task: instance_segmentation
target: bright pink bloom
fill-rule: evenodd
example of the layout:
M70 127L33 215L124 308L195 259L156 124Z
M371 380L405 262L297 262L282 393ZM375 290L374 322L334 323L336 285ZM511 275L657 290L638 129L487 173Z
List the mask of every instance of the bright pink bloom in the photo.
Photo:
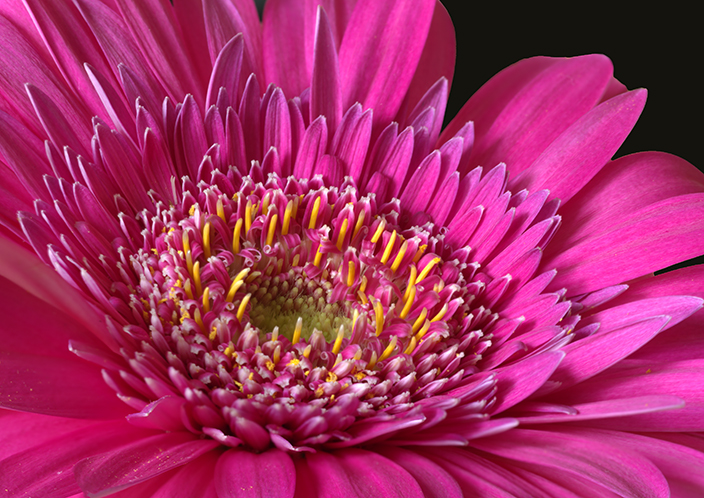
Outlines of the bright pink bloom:
M446 129L441 129L454 61L454 33L448 14L436 0L268 0L262 24L248 0L92 0L9 0L0 4L0 169L0 304L3 318L0 335L0 490L13 497L121 496L125 497L494 496L692 497L704 495L704 358L701 266L654 277L653 271L701 254L704 234L704 176L684 160L656 151L611 160L645 106L645 90L626 91L605 56L525 59L498 74L474 95Z

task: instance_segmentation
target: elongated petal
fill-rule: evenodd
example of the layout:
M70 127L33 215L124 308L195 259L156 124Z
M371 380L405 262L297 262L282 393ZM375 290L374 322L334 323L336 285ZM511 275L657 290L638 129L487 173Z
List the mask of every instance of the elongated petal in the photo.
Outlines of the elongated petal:
M219 458L215 471L215 485L218 498L225 498L241 496L260 497L292 498L297 484L297 477L292 459L285 453L275 449L271 449L263 453L255 454L240 450L230 450Z

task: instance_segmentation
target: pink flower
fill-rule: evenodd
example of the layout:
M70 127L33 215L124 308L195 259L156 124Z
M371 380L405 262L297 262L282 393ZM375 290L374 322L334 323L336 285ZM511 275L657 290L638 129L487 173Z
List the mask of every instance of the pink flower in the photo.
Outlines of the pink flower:
M268 1L262 25L250 0L99 0L11 0L0 4L0 154L3 179L0 198L0 304L3 318L0 334L0 490L13 497L447 496L698 496L704 493L704 416L701 266L652 277L653 271L701 254L704 231L704 175L674 155L651 152L610 160L644 108L645 90L629 91L612 76L611 62L604 56L525 59L498 74L473 96L446 129L441 129L454 61L454 31L444 8L433 0Z

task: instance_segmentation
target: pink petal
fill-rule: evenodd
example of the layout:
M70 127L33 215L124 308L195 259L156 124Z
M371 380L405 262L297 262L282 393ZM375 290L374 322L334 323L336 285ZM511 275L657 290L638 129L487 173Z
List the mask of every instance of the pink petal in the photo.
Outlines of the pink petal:
M366 108L374 108L375 123L386 124L394 119L413 78L427 38L435 6L435 0L401 0L397 2L379 2L375 0L358 0L340 47L340 68L342 80L343 107L347 108L358 101Z
M667 482L658 468L648 460L608 442L595 441L567 431L538 431L522 429L515 429L507 436L503 435L471 441L472 446L487 452L534 466L575 475L611 490L620 496L634 498L664 498L669 496Z
M447 87L451 87L454 72L456 55L455 30L451 19L447 11L441 2L437 0L434 7L433 15L426 42L413 78L409 86L404 105L410 113L415 107L417 103L421 101L427 90L443 77L446 81ZM438 112L440 125L445 112ZM431 133L431 136L436 137L436 134Z
M107 452L85 458L76 464L74 474L82 490L92 498L99 498L147 480L193 460L217 447L218 443L211 440L200 440L192 434L183 432L160 434L143 438Z
M552 196L559 198L564 204L579 191L609 160L627 137L641 113L645 104L647 92L643 90L637 90L618 96L597 106L578 120L551 143L533 163L512 180L511 190L527 189L533 191L545 188L550 190Z
M151 495L152 498L192 498L197 496L199 498L218 498L215 488L214 479L214 470L216 467L219 456L217 452L211 451L188 463L179 469L174 476L169 478L167 482ZM127 492L132 490L128 487Z
M215 468L215 486L218 498L252 497L293 498L297 480L296 471L292 459L285 453L276 449L271 449L265 452L257 454L242 450L232 449L221 455Z
M704 236L704 194L689 194L661 201L624 216L615 224L603 227L577 244L550 258L544 258L542 268L556 268L559 272L549 288L554 289L566 287L572 295L577 295L629 280L655 271L667 266L702 254L700 241ZM558 238L552 244L562 247Z
M456 481L441 467L417 452L398 447L386 446L375 449L377 453L402 467L417 481L421 488L424 496L431 498L459 498L463 496L462 492Z
M117 450L149 436L154 433L132 428L123 421L92 424L71 432L60 433L54 438L31 447L0 462L0 488L8 491L9 496L39 496L49 498L61 498L81 491L72 470L77 461L90 457L99 451Z
M423 493L417 481L400 465L374 452L354 448L331 453L321 452L305 455L306 462L297 465L297 470L306 464L308 471L308 481L301 481L297 489L297 496L310 497L326 495L333 496L377 496L407 498L415 497L421 498Z
M219 92L221 88L225 88L233 101L237 98L239 91L241 75L244 41L241 35L237 35L227 42L217 56L214 65L210 80L206 97L206 109L215 104Z
M314 121L318 116L322 115L326 117L329 131L333 134L342 118L342 107L339 70L337 54L332 31L325 11L319 6L317 13L314 56L312 75L310 99L310 122Z
M547 61L540 59L513 66L498 75L485 85L486 90L480 89L465 106L468 110L460 113L465 121L474 120L476 136L475 146L469 159L468 168L476 165L491 166L501 161L507 164L513 176L528 168L561 133L597 104L612 74L612 65L609 59L601 55L588 55L580 57ZM512 82L506 81L508 77L518 78Z

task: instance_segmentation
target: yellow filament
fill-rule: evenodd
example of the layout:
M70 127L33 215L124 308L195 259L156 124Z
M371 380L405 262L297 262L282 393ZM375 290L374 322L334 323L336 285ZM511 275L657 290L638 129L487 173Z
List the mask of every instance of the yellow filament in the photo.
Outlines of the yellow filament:
M211 254L210 241L211 223L207 222L204 227L203 232L203 246L206 259L210 258Z
M377 337L380 335L383 329L384 319L383 307L381 302L375 299L373 302L375 314L376 330L375 332Z
M303 352L303 356L308 359L312 350L312 347L309 343L304 350Z
M279 332L279 327L277 326L275 326L272 332L271 341L275 342L278 340Z
M336 245L338 249L338 250L342 250L342 247L349 223L348 218L345 218L343 221L342 226L341 226Z
M229 289L226 299L227 302L233 302L234 298L234 297L237 292L244 284L244 282L240 280L237 280L233 281Z
M213 341L216 339L217 335L217 329L215 326L211 326L211 331L209 335L209 340Z
M441 258L437 257L436 257L426 264L426 265L418 276L416 282L420 282L425 278L427 277L430 272L441 260Z
M246 205L245 212L245 233L246 235L249 231L251 227L252 223L252 212L253 208L251 200L248 200Z
M287 235L289 228L294 204L293 201L289 201L286 206L284 216L282 228L282 235Z
M196 295L200 295L202 292L202 288L200 272L200 261L199 263L198 261L194 263L193 268L193 277L195 285Z
M311 229L315 228L317 220L317 218L321 203L321 196L317 197L315 201L312 209L308 228Z
M378 361L383 361L389 357L393 352L396 346L398 338L399 337L395 335L393 336L392 336L391 340L379 358Z
M302 317L298 317L295 327L294 332L291 343L295 345L296 344L300 341L302 330Z
M411 354L415 348L417 344L417 340L415 336L413 337L412 337L408 345L408 346L404 352L404 354Z
M365 209L361 209L359 214L355 225L352 237L354 239L359 232L364 223L365 218L366 214L364 210Z
M255 271L251 273L245 280L246 283L250 283L260 276L262 275L262 273L258 271Z
M217 215L225 222L227 222L224 210L223 202L221 198L218 198L216 205Z
M272 245L275 233L276 226L278 219L278 215L273 213L273 217L272 215L267 235L266 244L270 246Z
M404 241L400 248L398 253L392 264L391 268L394 273L396 272L400 265L404 257L407 250L408 245L408 241Z
M300 258L300 254L295 254L292 260L292 265L293 267L297 267L299 264Z
M185 280L183 288L187 295L188 299L193 299L193 294L190 280Z
M422 327L418 332L415 337L419 340L428 332L430 326L430 322L429 320L425 320L425 322Z
M410 293L410 289L415 286L417 274L417 269L414 265L410 265L410 274L408 284L406 288L406 290L404 294L404 300L408 299L407 298Z
M419 330L426 319L428 312L427 308L423 308L423 309L421 313L414 323L412 327L412 331L414 334Z
M206 329L205 328L201 315L200 311L196 306L194 313L194 319L201 329L202 330Z
M340 350L343 338L344 338L344 327L345 326L341 325L338 331L338 333L335 341L333 345L332 352L334 354L338 354Z
M273 356L273 362L276 364L278 364L280 360L281 349L280 345L277 345L274 351Z
M237 274L233 280L233 283L242 280L244 280L250 272L252 270L249 268L244 268Z
M240 303L237 312L237 317L240 322L242 321L247 305L249 302L251 298L251 293L247 293Z
M362 276L362 280L361 282L360 289L363 293L365 291L368 283L366 276Z
M316 254L314 260L314 265L318 268L322 259L323 255L320 251L321 247L321 245L319 245L317 249Z
M383 219L382 219L377 228L371 240L371 242L375 244L381 237L384 231L386 224L385 220Z
M446 303L439 312L429 321L434 322L441 320L444 317L448 310L448 306Z
M186 258L187 266L189 273L192 274L193 272L193 266L191 250L189 241L188 232L184 230L182 237L184 252Z
M230 343L223 352L226 355L230 357L232 357L234 353L234 347L232 343Z
M203 308L205 312L211 311L210 310L210 304L209 287L206 287L203 293L202 299L203 303Z
M268 214L268 212L270 201L270 194L271 193L267 192L264 197L262 204L262 214L264 215Z
M243 221L240 217L236 223L233 233L233 237L232 246L234 254L238 254L240 249L240 238Z
M350 287L353 285L355 278L355 265L353 261L349 261L348 264L347 286Z
M355 308L353 313L352 328L353 332L356 325L356 323L360 315L359 316L359 311Z
M296 218L300 202L300 201L303 197L302 195L298 197L294 197L293 202L294 200L292 216L294 219Z
M415 298L416 292L416 288L417 287L413 286L403 308L400 313L399 318L404 319L407 317Z
M366 369L373 369L377 362L377 356L376 352L372 352L372 354L368 363L366 367Z
M424 253L427 248L427 245L421 245L416 253L415 257L414 255L413 261L414 263L418 263L418 262Z
M366 305L368 301L368 300L366 297L366 296L362 290L358 290L357 294L359 298L363 305Z
M391 235L381 258L381 263L384 264L389 260L392 251L395 244L396 239L397 235L396 231L394 230Z

